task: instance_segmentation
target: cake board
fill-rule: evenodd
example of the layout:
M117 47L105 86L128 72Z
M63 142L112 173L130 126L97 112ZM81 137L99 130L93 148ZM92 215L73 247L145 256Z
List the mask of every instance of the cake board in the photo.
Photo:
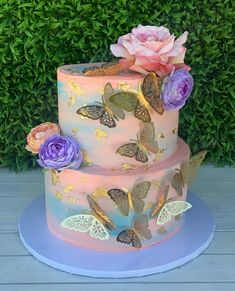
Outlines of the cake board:
M100 252L74 246L59 239L49 232L46 221L45 204L45 198L43 194L37 198L26 208L21 217L19 223L19 232L22 242L27 250L40 261L58 269L74 274L94 277L113 278L123 278L144 276L162 272L181 266L201 254L209 245L213 237L215 226L214 218L210 210L204 201L199 198L196 194L189 192L187 201L194 206L185 214L185 221L181 229L171 238L161 243L146 249L120 253Z

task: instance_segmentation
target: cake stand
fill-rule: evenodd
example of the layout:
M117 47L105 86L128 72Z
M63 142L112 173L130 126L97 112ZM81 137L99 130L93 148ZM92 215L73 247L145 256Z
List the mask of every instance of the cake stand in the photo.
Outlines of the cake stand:
M32 202L25 210L20 219L19 226L19 231L20 237L26 249L40 261L53 267L73 274L77 274L86 276L112 278L120 278L144 276L166 271L182 265L193 259L203 252L209 245L213 237L215 225L213 216L207 205L198 196L189 191L187 200L194 206L185 214L185 221L181 229L173 236L169 239L161 243L146 249L122 253L111 253L94 251L74 246L59 239L50 233L47 227L45 208L44 195L40 196Z

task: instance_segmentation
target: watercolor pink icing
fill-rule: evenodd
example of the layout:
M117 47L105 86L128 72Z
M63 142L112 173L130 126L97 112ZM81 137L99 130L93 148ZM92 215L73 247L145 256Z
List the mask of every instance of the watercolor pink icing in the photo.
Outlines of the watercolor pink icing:
M175 169L180 168L181 163L189 158L190 151L188 145L178 138L177 149L173 155L169 158L145 168L132 169L127 171L117 170L110 171L92 166L83 168L76 170L67 169L57 174L57 179L53 181L50 170L45 172L45 184L47 217L48 227L53 234L63 240L77 246L102 251L119 252L136 250L129 245L117 242L116 238L119 233L132 225L136 215L136 213L132 207L128 216L123 216L113 201L107 194L108 190L114 188L125 189L129 190L135 185L143 181L151 181L151 186L147 196L144 200L145 203L144 214L149 215L151 204L157 201L162 187L170 185L169 193L167 198L171 198L175 201L186 200L187 190L187 185L183 189L183 195L180 197L176 192L171 185L172 178L175 173ZM88 194L93 196L104 212L113 222L116 226L115 231L109 232L110 238L107 240L101 240L91 237L88 232L84 233L67 229L61 227L61 222L68 217L73 215L90 213L89 206L87 200ZM141 239L142 247L145 248L155 244L160 243L172 236L179 230L183 222L183 219L177 220L173 217L168 223L164 224L164 231L162 232L162 225L156 225L156 219L149 219L149 228L152 234L151 240Z
M124 73L114 76L97 76L89 77L85 76L80 72L85 68L96 64L84 64L82 65L71 65L63 66L58 69L58 88L59 122L63 134L74 136L79 142L85 151L90 164L104 169L121 168L126 164L130 164L137 167L142 165L133 158L130 158L121 156L115 152L122 145L128 143L132 139L136 139L140 126L140 121L134 117L133 112L125 112L126 118L117 122L117 126L113 128L109 128L103 125L97 120L87 119L75 112L84 105L93 105L97 102L101 102L102 94L105 84L110 82L115 91L124 90L140 94L140 84L143 79L143 75L136 73ZM165 111L163 115L158 115L149 105L148 107L151 117L154 124L156 139L158 143L159 151L149 156L149 160L147 164L151 165L155 161L159 162L169 157L176 151L177 141L179 111Z

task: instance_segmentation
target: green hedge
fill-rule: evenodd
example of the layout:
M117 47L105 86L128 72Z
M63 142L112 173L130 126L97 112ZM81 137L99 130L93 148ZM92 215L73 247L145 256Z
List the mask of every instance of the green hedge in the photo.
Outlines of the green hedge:
M190 31L187 47L186 63L192 65L192 73L196 83L194 91L187 106L181 111L180 122L180 134L190 145L193 153L203 149L209 149L207 161L222 164L235 164L235 124L234 63L231 58L235 51L234 38L232 34L232 25L234 18L235 5L233 0L169 1L145 0L86 0L82 1L76 0L47 1L31 0L0 0L0 62L1 66L0 79L0 164L15 170L25 169L36 165L36 161L25 149L25 138L30 129L41 122L57 120L56 68L63 64L103 60L110 60L112 57L109 50L109 45L117 40L118 36L126 33L139 24L162 25L166 26L178 36L185 30Z

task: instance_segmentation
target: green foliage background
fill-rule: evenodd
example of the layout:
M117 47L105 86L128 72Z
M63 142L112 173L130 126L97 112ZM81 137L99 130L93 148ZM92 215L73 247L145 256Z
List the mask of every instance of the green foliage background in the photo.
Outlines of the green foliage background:
M94 61L106 61L112 58L109 49L109 45L116 42L119 36L126 33L139 24L147 25L167 26L177 37L186 30L190 32L187 44L188 49L185 62L192 67L192 74L195 80L195 88L188 104L181 112L180 121L180 134L190 145L193 153L203 149L208 149L207 161L222 164L235 165L235 127L234 58L235 49L233 30L235 5L233 0L214 0L168 1L146 0L63 0L59 1L41 0L22 1L18 0L0 0L0 141L0 164L15 170L25 169L36 165L36 160L25 149L25 137L31 128L42 122L48 121L57 122L56 68L64 64Z

